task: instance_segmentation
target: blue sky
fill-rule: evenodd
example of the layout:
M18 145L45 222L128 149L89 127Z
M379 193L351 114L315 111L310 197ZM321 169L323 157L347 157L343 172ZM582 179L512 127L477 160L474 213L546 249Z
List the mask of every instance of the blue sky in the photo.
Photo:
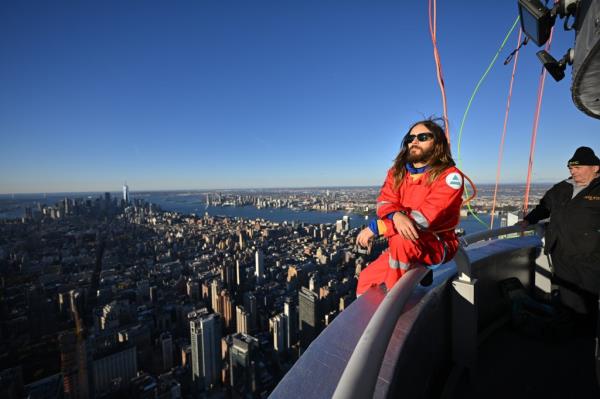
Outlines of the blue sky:
M116 191L126 180L132 190L321 186L332 185L380 185L397 152L408 124L425 116L443 114L427 21L427 1L278 1L116 1L94 2L64 1L3 1L0 6L0 193L91 191ZM439 1L437 35L446 84L454 156L460 122L471 93L517 15L516 0L503 2ZM570 68L566 79L558 83L547 77L538 135L533 180L541 183L565 178L565 164L577 147L585 144L600 152L599 123L577 110L570 99ZM463 170L477 183L493 183L511 69L501 62L516 45L516 29L475 99L464 129L461 148ZM532 42L521 51L509 122L502 176L504 182L525 182L540 65L535 56L537 49ZM573 44L573 32L564 32L560 22L551 51L557 59Z

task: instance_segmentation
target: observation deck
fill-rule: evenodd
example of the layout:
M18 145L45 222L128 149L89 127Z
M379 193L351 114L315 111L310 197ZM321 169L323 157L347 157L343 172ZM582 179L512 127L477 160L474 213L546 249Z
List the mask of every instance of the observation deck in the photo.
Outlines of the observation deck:
M514 327L511 321L514 305L501 288L510 277L518 278L529 298L540 304L551 299L551 272L547 256L543 254L542 226L532 226L524 231L517 227L508 227L465 236L461 248L454 259L433 272L433 282L426 287L420 284L429 271L423 267L412 269L386 294L384 287L373 287L349 306L316 338L271 394L272 399L296 397L311 398L401 398L559 397L600 398L596 373L595 334L594 326L569 322L566 330L554 337L542 337Z

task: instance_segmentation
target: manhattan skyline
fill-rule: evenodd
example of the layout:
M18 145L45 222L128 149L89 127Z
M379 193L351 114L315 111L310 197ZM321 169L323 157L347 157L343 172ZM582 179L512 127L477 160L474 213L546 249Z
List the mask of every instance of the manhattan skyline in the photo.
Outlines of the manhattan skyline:
M443 113L427 22L427 2L396 4L392 2L258 2L250 4L239 2L221 3L199 2L124 4L120 3L4 2L0 7L0 47L4 60L0 67L0 194L117 191L125 181L135 191L348 186L379 186L398 151L407 127L416 120ZM460 120L472 91L517 16L516 3L476 4L464 1L438 5L437 36L447 90L452 150L456 160ZM554 182L567 177L566 162L578 146L587 145L599 152L598 122L577 111L570 98L570 66L565 79L557 83L547 76L541 112L532 182ZM462 134L462 170L478 184L493 183L512 64L501 63L516 46L516 28L473 102ZM501 182L518 184L525 181L540 67L535 52L539 49L532 42L521 49L509 119ZM573 32L564 32L559 21L550 52L558 59L573 45Z

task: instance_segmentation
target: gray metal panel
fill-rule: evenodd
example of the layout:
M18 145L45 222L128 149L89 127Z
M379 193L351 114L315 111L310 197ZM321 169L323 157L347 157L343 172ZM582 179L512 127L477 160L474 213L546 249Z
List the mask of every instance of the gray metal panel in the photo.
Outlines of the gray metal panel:
M451 365L450 322L451 285L447 274L445 284L441 284L430 290L410 313L416 312L418 314L403 314L399 321L400 328L396 331L392 342L401 342L400 350L396 350L397 360L393 360L391 354L386 354L386 361L396 366L393 383L376 390L377 397L425 398L430 397L439 397L446 377ZM483 281L478 298L478 311L480 320L485 320L489 323L493 321L490 312L495 313L499 305L503 300L499 292L497 281L505 278L510 271L517 274L526 273L533 267L533 261L541 243L538 237L525 237L516 239L491 241L483 245L469 249L468 254L472 261L479 283ZM409 318L415 322L407 327L402 323ZM491 269L484 272L487 266Z
M589 116L600 119L600 0L584 0L580 2L579 9L574 59L572 71L573 80L571 89L573 101L578 108Z
M413 290L402 314L397 321L382 363L367 366L380 370L373 397L396 397L399 393L403 397L427 397L436 396L450 366L450 298L451 288L449 282L456 274L456 264L449 262L434 273L434 283L428 288L418 287ZM275 398L304 397L309 398L331 397L349 358L366 326L384 295L381 290L372 289L362 296L336 318L332 324L317 338L280 383L270 397ZM531 281L526 278L541 244L540 238L534 236L514 239L491 241L470 245L467 251L475 272L483 285L478 300L482 302L480 308L481 320L491 320L487 313L495 313L498 301L502 302L497 281L511 275L521 275L525 284Z
M308 399L331 397L359 339L385 295L382 288L374 287L358 298L331 323L311 344L289 372L283 378L268 398L285 399L300 397Z
M377 383L380 367L384 358L389 341L399 318L411 294L416 286L427 273L425 267L417 267L408 271L390 290L371 319L359 341L341 377L333 396L337 399L343 399L372 397Z

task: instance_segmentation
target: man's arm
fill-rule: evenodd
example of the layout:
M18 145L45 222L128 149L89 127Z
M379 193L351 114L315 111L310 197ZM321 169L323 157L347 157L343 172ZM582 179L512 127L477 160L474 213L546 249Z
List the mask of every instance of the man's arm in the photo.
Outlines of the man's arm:
M380 194L377 199L377 215L379 219L377 222L379 226L379 232L388 238L396 234L399 234L406 239L413 240L418 238L417 230L412 220L406 214L408 209L402 206L398 193L398 189L394 185L394 171L392 167L388 172L386 179L381 189Z
M536 224L539 220L545 219L549 217L551 213L551 202L549 196L551 189L544 196L536 207L523 218L526 223L531 224Z

